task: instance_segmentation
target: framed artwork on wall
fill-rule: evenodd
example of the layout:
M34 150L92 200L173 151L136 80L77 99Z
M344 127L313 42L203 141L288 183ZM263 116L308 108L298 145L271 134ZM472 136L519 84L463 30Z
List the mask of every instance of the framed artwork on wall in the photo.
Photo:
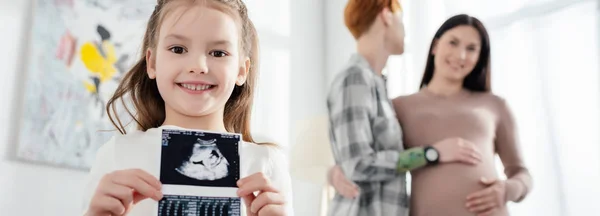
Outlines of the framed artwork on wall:
M156 4L156 0L33 0L32 20L24 69L25 77L21 87L23 93L21 113L19 117L18 140L16 150L18 159L56 166L78 169L89 169L94 159L96 150L110 138L115 132L107 116L105 106L107 101L112 95L122 77L140 55L141 43L148 19Z

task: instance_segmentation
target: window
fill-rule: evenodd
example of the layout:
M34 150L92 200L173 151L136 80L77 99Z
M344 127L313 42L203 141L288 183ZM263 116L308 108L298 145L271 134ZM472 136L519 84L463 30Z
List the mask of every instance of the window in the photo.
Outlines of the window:
M249 15L256 27L259 35L261 60L260 69L255 96L252 119L252 127L253 133L258 141L266 141L262 139L275 142L280 145L288 145L289 141L289 106L290 102L289 95L290 53L289 47L290 33L290 25L289 0L247 0L247 4L249 11Z

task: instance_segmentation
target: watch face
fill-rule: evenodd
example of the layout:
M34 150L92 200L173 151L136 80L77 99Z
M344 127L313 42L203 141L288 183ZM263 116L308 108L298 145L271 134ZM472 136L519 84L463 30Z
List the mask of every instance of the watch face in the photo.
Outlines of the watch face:
M438 155L437 151L436 151L432 149L428 149L426 153L425 152L425 157L430 161L434 161L438 159Z

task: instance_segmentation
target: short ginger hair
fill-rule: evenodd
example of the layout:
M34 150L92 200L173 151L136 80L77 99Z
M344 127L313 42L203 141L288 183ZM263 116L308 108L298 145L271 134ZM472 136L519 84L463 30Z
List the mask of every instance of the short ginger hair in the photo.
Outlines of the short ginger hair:
M344 15L345 24L355 39L357 39L370 29L371 26L380 12L385 8L389 8L394 13L402 10L399 0L349 0L345 8Z

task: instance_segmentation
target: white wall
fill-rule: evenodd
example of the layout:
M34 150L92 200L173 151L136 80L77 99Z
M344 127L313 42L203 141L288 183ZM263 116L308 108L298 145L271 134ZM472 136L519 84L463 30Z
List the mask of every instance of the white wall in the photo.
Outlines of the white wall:
M324 20L325 26L325 61L326 83L329 84L336 73L339 72L348 61L352 53L356 52L356 44L354 39L344 24L344 10L347 0L328 0L324 2L325 12Z
M320 0L291 0L290 6L291 20L291 35L290 39L291 63L289 94L290 108L290 133L291 145L302 145L302 143L295 143L294 138L302 135L297 132L298 128L298 122L315 116L323 115L326 113L325 100L324 64L326 59L325 54L324 42L323 7L324 1ZM318 215L319 198L321 195L320 187L315 184L300 180L292 175L293 182L295 216L314 216ZM326 149L330 146L324 146Z
M13 134L16 130L14 126L15 118L19 113L17 105L19 101L20 89L18 85L23 80L22 65L23 58L18 57L25 53L25 37L29 21L27 17L30 1L26 0L19 1L9 0L0 0L0 36L0 46L3 50L0 54L0 71L3 75L0 81L0 122L4 122L0 128L0 212L4 215L81 215L78 211L82 183L85 173L71 170L37 165L10 160L15 151L15 138ZM59 200L50 202L49 200L58 198Z

